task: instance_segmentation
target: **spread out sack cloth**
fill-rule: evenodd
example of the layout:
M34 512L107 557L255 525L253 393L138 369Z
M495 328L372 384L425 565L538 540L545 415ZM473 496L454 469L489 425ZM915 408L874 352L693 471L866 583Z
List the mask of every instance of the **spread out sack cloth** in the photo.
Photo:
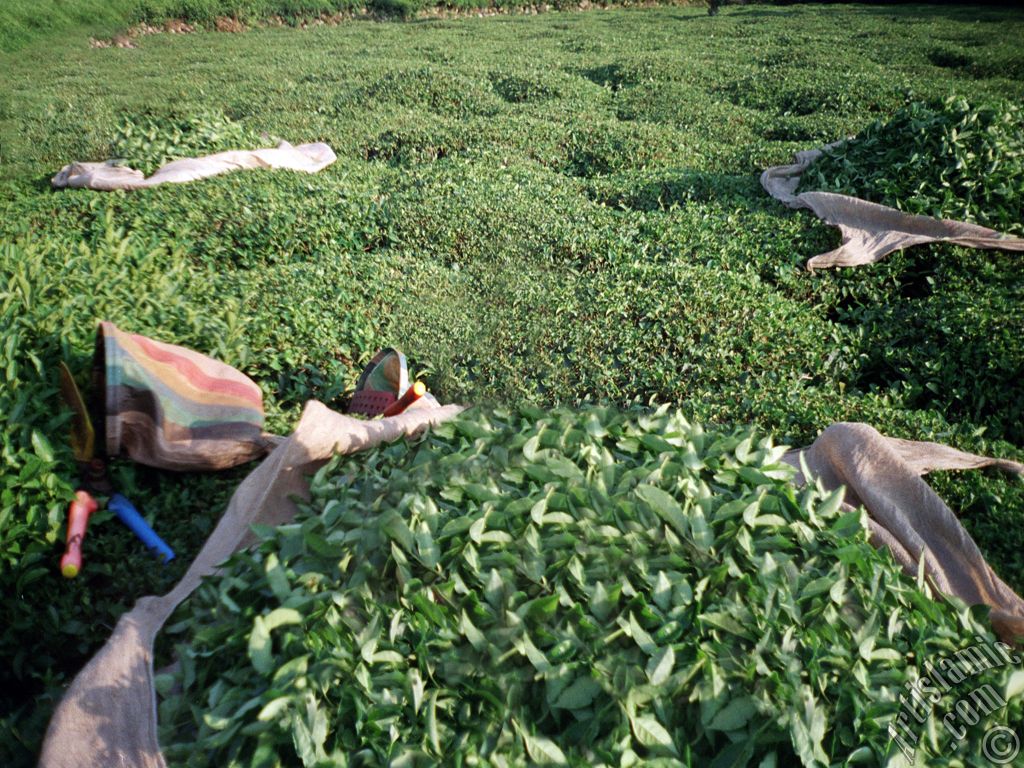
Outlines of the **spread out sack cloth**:
M101 162L77 162L63 167L50 181L54 188L85 188L103 191L144 188L166 183L184 183L238 170L263 168L268 169L283 169L315 173L335 162L337 156L326 143L312 143L295 146L283 141L277 147L254 150L232 150L201 157L176 160L164 165L147 178L138 170L117 165L113 161Z
M263 433L264 416L261 390L251 379L227 364L188 349L125 332L108 322L101 322L98 328L93 366L93 392L100 401L94 411L102 417L93 421L103 433L100 444L110 457L125 456L137 462L164 469L187 471L221 470L244 463L267 454L282 438Z
M829 490L845 485L844 503L852 508L862 504L868 511L872 544L888 547L897 561L910 573L916 575L919 561L923 556L925 573L932 584L943 593L958 597L969 605L984 604L991 607L990 619L996 632L1008 643L1024 637L1024 601L994 573L974 541L944 501L920 477L933 470L972 469L991 466L1020 476L1024 474L1024 464L973 455L936 443L911 441L885 437L868 425L860 423L838 423L827 428L809 448L788 452L783 460L801 470L801 458L812 475ZM805 482L801 471L797 483Z
M295 433L240 484L226 512L183 579L166 596L141 598L119 621L110 639L75 679L51 718L39 763L42 768L165 768L157 739L157 713L152 664L153 639L176 606L194 590L202 578L237 549L251 543L250 524L277 525L289 521L296 509L289 497L307 494L306 477L334 452L350 453L407 435L459 413L460 407L412 408L399 416L365 422L332 412L318 402L308 403ZM889 545L897 559L911 568L923 552L929 576L938 587L969 602L991 604L993 622L1004 639L1024 631L1024 602L993 574L976 546L948 508L920 478L921 473L940 468L969 468L993 465L1020 474L1024 465L962 453L945 446L886 438L865 424L836 424L825 431L809 448L788 453L786 459L799 468L803 464L817 481L832 489L846 484L845 503L868 508L875 543Z
M949 242L973 248L1024 251L1024 239L1016 238L974 224L905 213L889 207L840 194L810 191L795 195L802 173L828 149L836 146L838 142L822 148L797 152L794 164L770 167L759 177L763 188L773 197L789 207L809 209L824 222L840 228L842 243L838 249L812 257L806 265L810 269L862 265L879 261L891 252L919 244L934 242Z

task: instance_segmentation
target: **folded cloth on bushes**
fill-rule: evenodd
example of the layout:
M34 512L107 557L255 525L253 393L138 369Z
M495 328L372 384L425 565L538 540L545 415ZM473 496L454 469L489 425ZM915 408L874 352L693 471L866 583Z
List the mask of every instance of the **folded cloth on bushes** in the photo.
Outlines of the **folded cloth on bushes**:
M42 768L165 768L157 737L157 713L152 664L154 638L177 605L197 587L201 579L237 549L252 543L251 524L277 525L288 521L297 510L291 498L308 494L307 476L335 452L350 453L405 436L458 414L460 407L413 408L398 416L372 421L358 420L332 412L320 403L308 403L296 431L251 473L236 490L223 517L182 580L166 596L141 598L119 621L111 638L76 677L51 719L39 763ZM889 439L864 424L837 424L826 430L809 448L787 454L787 460L830 489L845 485L845 504L865 506L872 518L871 529L876 543L889 546L898 560L910 567L923 555L928 575L938 587L971 603L983 602L993 607L992 619L1004 637L1024 631L1024 602L993 574L977 547L947 507L919 477L930 469L996 466L1020 474L1024 465L963 453L945 446Z
M1024 239L1012 237L974 224L905 213L889 207L840 194L812 191L796 194L803 172L826 151L837 144L833 143L822 148L797 152L794 164L770 167L763 172L760 179L763 188L773 197L789 207L809 209L824 222L840 228L842 243L838 249L812 257L807 263L809 269L864 265L879 261L891 252L919 244L935 242L948 242L974 248L1024 251Z
M181 159L167 163L147 178L141 171L117 165L113 161L101 162L77 162L65 166L50 180L54 188L85 188L104 191L145 188L167 183L184 183L233 171L259 168L272 169L284 169L312 173L319 171L335 162L337 156L328 145L323 143L312 143L295 146L283 141L277 147L254 150L231 150L202 157Z

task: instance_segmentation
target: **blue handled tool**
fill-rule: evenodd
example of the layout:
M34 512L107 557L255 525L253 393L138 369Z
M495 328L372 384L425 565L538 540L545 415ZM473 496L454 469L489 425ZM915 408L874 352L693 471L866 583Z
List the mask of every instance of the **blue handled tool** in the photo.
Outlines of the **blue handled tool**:
M144 544L158 559L165 563L173 559L175 555L173 551L148 524L129 500L120 493L114 493L110 496L107 506Z

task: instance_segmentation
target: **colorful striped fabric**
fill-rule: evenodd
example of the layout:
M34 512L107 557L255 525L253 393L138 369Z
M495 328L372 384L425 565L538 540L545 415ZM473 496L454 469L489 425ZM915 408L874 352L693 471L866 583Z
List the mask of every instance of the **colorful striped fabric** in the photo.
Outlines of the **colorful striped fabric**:
M102 322L98 330L93 371L95 392L102 393L104 417L97 422L105 432L105 443L108 456L126 456L138 462L160 468L187 471L225 469L257 458L268 452L278 439L263 432L264 419L261 390L252 380L228 365L191 350L121 331L110 322Z
M404 354L392 348L386 348L379 351L364 369L357 382L355 391L349 406L348 412L372 417L380 415L403 395L409 386L407 361Z

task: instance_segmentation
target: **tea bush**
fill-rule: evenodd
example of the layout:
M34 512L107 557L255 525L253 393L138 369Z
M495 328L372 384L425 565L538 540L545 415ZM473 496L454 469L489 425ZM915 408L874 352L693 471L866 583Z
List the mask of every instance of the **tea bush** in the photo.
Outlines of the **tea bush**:
M496 71L489 74L493 88L502 98L511 103L540 102L559 97L563 94L557 80L542 72L534 72L519 74Z
M411 107L421 107L430 111L455 117L464 117L472 115L493 115L500 107L500 101L487 84L482 84L472 79L453 74L451 71L426 66L407 69L396 69L385 73L369 83L341 96L336 102L337 109L362 108L382 103Z
M963 272L941 265L925 267L919 283L921 293L887 305L858 308L848 317L874 336L861 373L860 383L887 386L903 381L909 406L926 408L937 400L943 402L947 415L956 420L964 419L985 425L1016 443L1024 442L1022 403L1014 393L1014 382L1024 364L1024 358L1016 341L1024 331L1024 313L1021 309L1021 284L1007 282L999 267L1013 256L984 260L975 253L959 253L957 259L964 267ZM980 291L980 279L969 276L972 270L987 274L1002 291ZM964 369L972 372L970 382L961 374Z
M433 162L448 157L452 157L467 152L473 144L479 142L473 131L467 129L458 121L453 121L435 116L430 127L424 126L423 113L411 112L397 118L391 126L364 143L364 152L366 159L384 162L399 166Z
M903 100L899 94L893 94L886 99L886 92L891 86L887 81L873 78L844 76L840 73L817 72L812 76L803 69L774 69L769 72L759 71L731 83L725 91L736 105L771 112L780 117L794 116L799 117L821 113L846 114L860 114L887 111Z
M684 165L691 159L679 150L676 138L660 127L644 125L625 126L618 122L606 122L602 121L585 125L569 131L563 140L563 150L566 156L564 172L577 177L588 178L604 175L627 168L640 169L657 164L665 164L674 161Z

